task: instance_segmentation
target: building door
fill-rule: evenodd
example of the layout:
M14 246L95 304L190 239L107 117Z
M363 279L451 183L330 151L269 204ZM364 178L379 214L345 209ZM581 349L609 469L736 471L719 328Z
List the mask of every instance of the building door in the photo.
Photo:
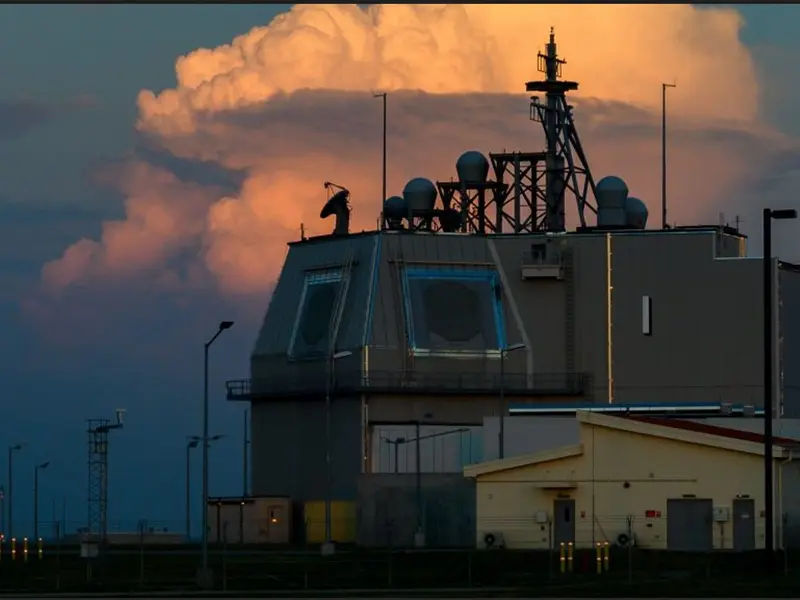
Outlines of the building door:
M713 549L713 502L709 499L681 498L681 499L667 499L667 546L669 550L688 551L709 551Z
M553 541L556 548L561 543L575 542L575 499L555 499L553 506Z
M753 499L744 499L740 498L733 500L732 514L733 524L733 542L734 550L741 551L755 550L755 504Z

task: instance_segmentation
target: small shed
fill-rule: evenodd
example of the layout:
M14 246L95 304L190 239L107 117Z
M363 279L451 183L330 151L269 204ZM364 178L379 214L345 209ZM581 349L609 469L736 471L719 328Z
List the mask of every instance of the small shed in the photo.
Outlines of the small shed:
M222 497L209 499L208 507L209 541L213 543L246 544L288 544L291 540L292 514L292 503L288 497Z
M548 549L571 542L577 547L592 547L598 542L624 545L630 543L646 548L700 551L716 549L749 550L764 547L764 440L761 434L713 426L672 418L610 416L582 411L576 415L580 426L580 443L528 455L476 464L464 468L464 475L476 479L477 546L502 544L510 548ZM795 440L775 438L775 543L784 545L794 540L800 521L800 471L791 447L799 447Z

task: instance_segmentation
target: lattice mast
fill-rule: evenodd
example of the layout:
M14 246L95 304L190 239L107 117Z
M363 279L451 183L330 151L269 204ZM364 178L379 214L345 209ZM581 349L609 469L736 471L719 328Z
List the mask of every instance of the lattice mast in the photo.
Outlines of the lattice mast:
M596 214L596 207L588 201L589 188L594 196L595 186L587 160L574 123L572 108L567 102L566 93L578 89L578 82L561 80L562 68L566 61L558 57L554 31L552 27L545 53L538 53L538 70L546 75L544 80L527 82L526 91L545 93L545 104L536 96L531 97L531 119L542 124L546 139L544 211L543 220L537 228L549 231L562 231L566 230L565 215L565 193L568 189L576 198L580 226L586 227L585 211L587 207Z
M105 541L107 532L108 476L108 453L109 431L122 428L122 412L120 408L117 412L117 422L112 424L109 419L91 419L87 421L88 449L88 493L87 504L88 510L87 537L101 542Z

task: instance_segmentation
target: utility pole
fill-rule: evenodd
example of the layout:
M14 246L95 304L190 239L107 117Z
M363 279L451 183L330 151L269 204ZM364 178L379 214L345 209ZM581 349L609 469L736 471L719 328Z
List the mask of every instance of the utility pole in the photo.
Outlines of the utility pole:
M373 97L382 99L383 111L383 116L382 145L382 195L381 202L383 203L387 198L387 95L386 91L381 93L375 93Z
M667 88L675 88L677 84L670 84L662 83L662 147L661 152L662 156L661 175L661 185L662 221L662 229L667 229L667 161L666 138L666 96Z
M210 440L209 435L209 350L214 341L225 331L234 325L234 321L221 321L218 326L218 330L210 340L204 344L204 375L203 408L202 459L202 493L203 497L202 508L202 572L201 576L203 588L208 589L212 584L212 579L209 570L208 539L209 535L208 528L208 502L209 494L208 485L209 473L208 452Z
M48 467L49 461L36 465L34 475L34 539L38 544L39 536L39 472Z
M249 431L248 422L249 412L246 408L244 412L243 427L243 488L242 497L249 497L249 472L248 447L250 443L249 436Z
M8 539L12 539L13 537L13 460L14 452L22 450L23 446L22 444L16 444L8 447L8 497L7 501L8 505L8 521L7 523L8 529L7 533Z
M763 311L764 321L763 325L764 335L763 359L764 371L763 376L764 402L764 449L765 543L766 572L770 573L774 567L774 521L774 472L773 441L774 395L774 369L773 296L774 288L773 284L774 274L772 255L772 220L797 219L797 211L793 209L785 209L773 210L766 207L763 211Z
M199 443L198 439L191 437L187 443L186 449L185 482L185 516L186 538L187 542L191 540L191 450L197 447Z

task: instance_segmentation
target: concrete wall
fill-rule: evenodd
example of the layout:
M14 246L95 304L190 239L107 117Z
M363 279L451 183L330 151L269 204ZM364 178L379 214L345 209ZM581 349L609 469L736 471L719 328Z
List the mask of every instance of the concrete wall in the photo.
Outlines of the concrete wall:
M286 496L298 502L325 499L326 488L325 403L294 400L290 401L266 401L253 403L251 416L252 436L252 493L256 496ZM355 500L357 492L357 479L361 471L362 453L361 399L337 398L332 401L331 422L331 444L332 494L334 500Z
M378 547L413 547L419 522L424 530L426 547L472 547L475 534L475 489L473 481L465 478L460 474L429 474L421 474L418 496L417 478L415 474L370 474L360 476L358 486L358 545Z
M781 363L782 393L780 408L785 417L800 418L800 313L797 309L800 304L800 272L795 269L791 270L781 269L778 276L778 286L780 297L780 306L779 311Z
M581 429L582 455L478 477L476 538L479 544L485 533L502 533L507 547L547 548L549 536L533 518L539 510L551 515L555 497L570 497L576 499L575 547L592 547L596 541L615 542L618 535L628 531L627 517L633 517L632 528L638 546L644 548L667 548L667 499L690 495L714 500L714 505L729 507L736 495L745 495L756 500L756 546L763 547L764 540L763 501L763 457L605 428L582 425ZM714 527L714 548L732 548L731 532ZM574 489L552 489L562 482L574 483ZM646 511L658 511L659 517L647 518ZM776 460L776 470L781 468Z

